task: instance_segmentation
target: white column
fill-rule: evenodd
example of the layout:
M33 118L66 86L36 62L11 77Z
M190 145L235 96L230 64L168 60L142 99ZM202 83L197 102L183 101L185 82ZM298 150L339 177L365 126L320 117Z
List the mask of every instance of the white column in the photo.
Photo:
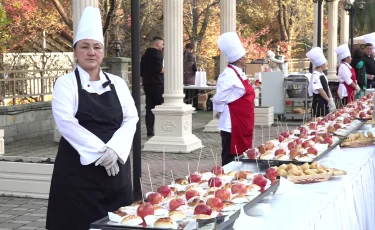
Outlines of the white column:
M165 148L165 152L174 153L188 153L202 147L202 141L192 134L192 113L194 109L191 105L187 105L183 101L184 96L183 91L183 0L164 0L164 40L165 44L164 53L164 59L165 63L164 68L164 103L152 110L155 115L155 136L145 143L143 151L162 152Z
M344 6L345 2L344 1L340 1L339 3L340 9L340 45L348 42L349 40L349 17L348 13L344 10Z
M220 33L222 34L226 32L235 32L236 30L236 0L220 0ZM219 120L215 118L216 113L213 110L213 120L212 120L206 125L204 130L202 131L205 132L218 132L217 126L218 127ZM228 64L227 60L224 54L222 52L220 55L220 72L221 72L225 69Z
M81 16L84 9L88 6L98 7L98 0L73 0L73 6L72 4L73 12L73 36L75 36L76 32L79 22Z
M338 29L338 2L339 1L335 0L333 1L328 3L328 75L327 77L329 81L333 81L337 80L336 70L337 62L337 56L335 52L335 48L337 47L337 43L338 37L337 39Z
M313 47L317 47L318 35L317 33L318 29L318 3L314 3L314 16L313 33ZM321 41L321 45L323 45L323 7L322 5L321 12L321 31L321 35L320 33Z

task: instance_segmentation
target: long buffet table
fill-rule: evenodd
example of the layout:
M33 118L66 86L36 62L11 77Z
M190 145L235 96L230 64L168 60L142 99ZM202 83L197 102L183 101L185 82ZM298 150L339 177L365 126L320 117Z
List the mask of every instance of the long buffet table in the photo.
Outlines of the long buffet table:
M268 215L250 219L248 225L238 229L249 229L252 220L259 227L251 229L273 230L277 229L300 230L306 229L307 230L366 230L375 229L375 146L370 147L356 148L351 149L347 148L340 149L339 147L333 150L324 158L319 162L321 165L341 169L347 171L348 175L345 176L332 178L328 181L319 183L307 184L296 184L284 194L280 195L274 195L270 201L271 210ZM242 163L240 167L243 170L247 170L258 171L255 163Z

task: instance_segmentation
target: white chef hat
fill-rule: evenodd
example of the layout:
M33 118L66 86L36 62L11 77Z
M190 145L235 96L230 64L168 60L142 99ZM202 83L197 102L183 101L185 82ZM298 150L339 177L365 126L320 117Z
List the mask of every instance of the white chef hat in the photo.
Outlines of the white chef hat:
M321 48L319 47L315 47L310 50L310 51L305 54L315 67L317 67L321 66L327 62L326 58L325 57Z
M84 10L80 19L80 20L73 44L75 44L79 41L85 39L92 39L97 41L103 44L104 46L104 41L102 25L101 17L99 8L95 8L91 6L87 6Z
M350 50L349 49L348 44L343 44L341 45L335 49L335 51L338 57L338 61L339 59L340 61L350 56L351 56Z
M227 58L229 63L232 63L238 60L246 54L246 52L236 32L226 32L228 33L224 33L219 37L218 42L219 49L224 53Z
M276 56L274 52L270 50L268 50L266 55L268 56L266 57L275 57Z

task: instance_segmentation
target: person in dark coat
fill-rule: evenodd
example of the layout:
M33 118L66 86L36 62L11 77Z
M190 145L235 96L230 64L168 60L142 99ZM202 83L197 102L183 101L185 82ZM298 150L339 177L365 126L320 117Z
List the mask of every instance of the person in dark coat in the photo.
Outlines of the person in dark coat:
M151 47L146 49L144 54L141 59L141 75L143 83L143 89L145 94L146 100L146 113L145 117L147 133L147 139L153 138L154 134L154 129L155 117L152 111L157 105L161 105L164 101L163 95L164 91L164 65L163 56L162 52L164 47L164 43L163 39L159 37L155 37L151 42Z
M52 176L47 211L46 228L52 230L86 230L90 228L90 224L108 215L107 213L114 211L133 202L129 154L138 120L138 114L132 97L124 79L118 76L103 72L100 67L104 57L104 42L100 12L98 8L86 7L83 12L74 41L74 55L78 61L76 70L58 78L55 83L52 98L52 111L58 129L62 136L60 140Z
M353 51L351 65L354 68L356 73L357 83L359 86L361 90L356 96L357 100L358 99L363 96L367 88L367 81L366 70L366 66L363 60L364 51L363 50L360 46L355 46Z
M373 83L375 74L375 62L373 54L373 47L372 43L366 43L365 45L363 58L362 58L365 64L367 80L367 89L372 88L374 87Z
M184 85L188 86L189 85L195 85L195 75L197 71L196 59L194 53L194 46L192 43L188 43L185 47L184 55L183 60L183 68L184 72L183 77L183 81ZM195 109L198 110L198 100L199 90L197 89L186 89L188 90L184 90L185 96L185 103L190 104L192 104Z

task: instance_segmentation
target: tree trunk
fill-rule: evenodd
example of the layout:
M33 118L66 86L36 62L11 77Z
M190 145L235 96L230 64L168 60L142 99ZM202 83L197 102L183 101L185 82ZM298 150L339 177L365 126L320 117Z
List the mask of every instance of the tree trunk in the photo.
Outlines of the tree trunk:
M64 8L61 4L59 0L52 0L53 3L55 7L61 16L64 22L69 28L71 30L73 30L73 22L71 18L69 17Z
M287 39L287 35L285 27L285 20L284 22L285 17L285 13L283 5L282 0L278 0L278 23L280 27L280 31L281 41L286 41Z

